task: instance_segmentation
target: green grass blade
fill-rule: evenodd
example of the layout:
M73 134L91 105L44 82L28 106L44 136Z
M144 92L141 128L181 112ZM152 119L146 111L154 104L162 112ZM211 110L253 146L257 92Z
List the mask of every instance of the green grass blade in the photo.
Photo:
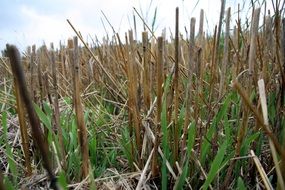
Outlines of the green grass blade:
M66 176L64 172L60 172L58 178L58 183L60 186L62 190L67 190L68 189L67 185L68 186L66 179Z
M6 147L6 153L7 159L9 166L9 168L12 174L13 178L13 183L16 184L17 182L18 172L16 164L16 161L14 159L12 149L11 147L7 142Z
M167 122L167 114L166 101L163 105L162 110L161 124L163 136L162 139L162 146L164 155L162 167L162 189L165 190L167 189L167 173L166 161L169 157L168 139Z
M237 189L240 190L246 190L247 189L244 183L244 182L241 177L238 178Z
M211 167L206 180L203 185L203 190L206 190L212 182L217 174L223 160L226 152L226 149L228 145L228 141L226 140L220 147L214 160L211 165Z
M9 180L10 179L6 176L5 175L3 181L6 188L6 190L15 190L16 189L13 185L13 183Z
M240 156L244 156L248 155L250 146L253 142L255 142L258 137L260 136L260 132L257 132L253 134L246 138L242 144L241 149L240 153L241 152Z
M210 147L211 145L209 141L211 140L213 136L215 131L216 131L216 126L211 126L208 131L206 135L206 137L203 142L202 145L200 159L201 164L204 165L207 157L208 151L209 153Z
M16 164L16 160L15 162L14 157L12 150L12 148L9 143L8 134L7 116L7 113L5 112L2 113L2 117L3 135L3 139L5 143L5 154L7 157L7 161L9 165L9 168L11 172L13 180L14 185L15 184L17 183L18 171Z
M36 104L34 104L34 107L37 114L40 120L45 126L45 128L46 126L51 133L52 130L51 115L48 115L42 111L42 109ZM45 108L46 106L45 110L50 110L46 107L48 107L46 104Z
M166 160L169 159L169 151L168 138L168 134L167 125L168 127L167 118L167 114L166 95L168 91L170 85L171 79L170 75L166 80L164 88L164 98L162 107L161 120L161 125L163 137L162 138L162 147L164 155L162 167L162 190L164 190L168 189L167 183L168 173L166 164Z
M122 143L120 143L122 147L122 149L128 161L130 166L133 164L133 159L131 155L131 145L130 141L131 143L129 132L127 128L124 128L122 131L122 137L120 141Z
M7 141L7 135L8 131L7 126L7 113L6 112L2 112L2 123L3 131L3 135L0 136L3 136L3 139L6 143Z
M97 143L96 134L92 134L94 135L91 137L90 136L89 144L90 158L90 162L95 165L96 165L97 155Z
M183 189L184 183L185 185L185 180L187 176L187 175L189 172L189 159L187 159L185 163L185 165L182 170L182 172L175 184L174 187L175 190L179 190Z
M192 122L189 127L188 132L187 150L187 158L184 165L182 169L182 171L181 175L180 175L178 180L177 180L175 185L174 188L175 189L180 190L178 189L183 189L184 184L187 177L188 174L189 176L189 161L191 153L191 151L194 145L195 141L196 131L196 127L194 122Z
M157 8L156 6L155 10L152 22L152 32L154 32L154 29L156 22L157 17L156 19L157 16Z
M201 149L200 161L202 165L204 165L211 146L210 142L216 132L216 128L218 124L223 118L223 117L227 115L227 111L231 101L232 97L234 94L235 93L230 93L226 98L224 101L222 106L219 111L215 116L211 125L206 135L206 138L204 138Z
M178 122L179 136L181 136L183 131L184 130L182 130L185 118L186 110L185 106L183 105L180 110L179 117L178 118Z
M195 142L196 132L196 126L194 122L193 121L190 125L190 126L188 130L188 135L187 150L187 154L190 158L192 148L193 148Z
M46 102L44 102L43 105L44 114L45 113L47 114L45 115L52 116L53 112L52 108L51 108L50 104L49 104Z

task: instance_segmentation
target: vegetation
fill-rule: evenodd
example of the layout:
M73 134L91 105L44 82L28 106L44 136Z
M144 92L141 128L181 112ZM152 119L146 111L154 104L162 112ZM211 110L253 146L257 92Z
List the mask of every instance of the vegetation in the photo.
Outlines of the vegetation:
M59 49L55 50L52 43L49 49L45 45L37 49L34 45L20 56L14 47L8 45L1 58L0 71L0 95L1 119L0 148L1 162L0 189L30 189L50 186L56 189L248 189L256 188L267 189L285 189L285 151L284 146L285 114L285 20L281 18L283 6L278 0L275 4L274 15L266 15L262 19L259 8L252 9L251 27L244 27L238 18L235 25L230 22L231 8L226 10L222 0L220 23L213 35L205 35L203 28L204 13L201 9L199 32L195 34L196 18L191 19L189 37L183 38L179 30L179 8L176 9L175 35L167 40L164 32L161 37L153 34L157 8L150 28L145 21L141 42L134 40L132 29L125 34L125 41L114 31L114 36L106 36L101 44L97 39L88 45L70 21L68 22L77 36L68 40L67 47L61 44ZM226 16L224 26L222 25L224 12ZM78 40L82 41L83 47L78 46ZM21 78L20 72L24 73L25 78ZM135 10L139 18L144 18Z

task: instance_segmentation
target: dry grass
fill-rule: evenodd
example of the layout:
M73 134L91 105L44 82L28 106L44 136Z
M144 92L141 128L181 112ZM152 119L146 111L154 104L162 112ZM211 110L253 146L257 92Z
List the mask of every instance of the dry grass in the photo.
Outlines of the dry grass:
M243 29L239 19L236 24L230 23L231 9L227 9L225 30L222 29L223 12L225 8L222 4L220 24L213 36L203 34L203 19L200 19L199 34L195 35L195 17L190 20L190 37L183 38L179 31L179 12L176 8L176 29L174 39L167 40L164 36L151 37L147 31L142 32L142 42L135 41L131 30L126 34L123 41L118 34L104 38L102 43L95 39L92 44L87 44L72 23L68 21L78 37L69 40L68 48L62 45L57 49L42 47L25 52L22 58L22 64L30 94L34 103L38 105L37 113L41 122L41 129L49 146L49 159L60 183L67 183L70 189L98 188L103 189L152 189L170 188L205 189L255 187L267 188L274 187L284 188L284 128L285 124L284 107L284 90L285 86L284 67L284 38L284 22L281 22L280 13L276 10L274 17L259 18L261 9L254 9L250 28ZM36 152L42 148L31 146L26 126L30 126L25 117L27 111L17 91L17 82L13 83L13 77L8 59L1 57L1 114L3 127L1 134L1 155L3 159L1 165L6 185L8 178L14 185L20 181L28 186L32 184L21 180L22 173L31 181L44 172L40 164L43 154ZM12 121L19 119L21 134L14 138L19 145L12 144L11 134L17 134ZM14 170L9 169L12 162L7 160L12 154L12 160L24 160L15 163ZM259 79L263 79L264 87L258 87ZM83 47L77 47L77 38L83 43ZM12 89L16 89L14 98ZM39 179L33 184L40 184ZM7 118L3 112L9 113ZM5 130L9 132L7 137Z

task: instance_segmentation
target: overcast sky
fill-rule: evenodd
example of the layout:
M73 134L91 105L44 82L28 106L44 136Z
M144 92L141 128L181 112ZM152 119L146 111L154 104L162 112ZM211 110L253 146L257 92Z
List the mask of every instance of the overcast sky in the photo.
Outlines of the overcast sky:
M0 14L0 50L4 48L6 43L11 43L16 45L23 50L29 45L35 44L38 46L44 43L48 44L53 41L57 45L61 39L64 44L68 38L74 36L75 34L65 19L69 19L76 28L81 32L83 37L87 40L96 35L100 41L106 34L103 25L109 34L112 34L112 30L105 20L101 11L103 11L117 32L123 34L133 27L133 6L139 11L150 25L152 23L154 12L157 6L157 14L155 27L157 34L160 34L162 29L165 28L173 30L175 17L175 7L179 6L180 12L180 24L181 32L184 33L184 26L189 27L189 21L191 17L197 17L197 22L196 27L198 27L200 9L204 8L206 21L204 26L206 31L212 32L214 25L218 23L220 7L220 0L153 0L152 5L150 0L57 0L0 0L0 5L1 9ZM251 2L244 0L227 0L226 8L232 6L232 14L236 15L238 2L243 6L243 2ZM142 23L136 14L136 19L138 27L142 27ZM244 8L243 13L248 15L248 8Z

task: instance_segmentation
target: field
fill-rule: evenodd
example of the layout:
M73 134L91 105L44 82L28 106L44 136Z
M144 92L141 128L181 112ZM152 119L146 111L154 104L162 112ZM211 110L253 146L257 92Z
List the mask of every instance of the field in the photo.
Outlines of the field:
M164 30L161 36L155 36L150 25L144 24L145 31L139 32L134 28L125 33L125 37L119 36L115 30L112 36L107 36L101 41L95 39L90 43L86 43L77 28L67 19L76 36L68 40L67 46L60 44L56 50L53 45L37 47L33 46L20 54L14 46L8 44L0 59L0 105L1 111L0 146L1 169L0 180L0 189L46 189L50 186L56 189L285 189L285 43L285 22L282 1L276 1L273 13L264 15L263 7L251 9L252 15L248 23L241 23L239 18L231 22L231 9L222 6L220 22L213 30L213 34L204 34L204 13L201 9L200 24L193 17L184 37L179 29L179 8L176 9L175 30L171 36L167 37ZM135 12L136 19L142 19L139 13ZM134 40L137 35L141 35L141 41Z

